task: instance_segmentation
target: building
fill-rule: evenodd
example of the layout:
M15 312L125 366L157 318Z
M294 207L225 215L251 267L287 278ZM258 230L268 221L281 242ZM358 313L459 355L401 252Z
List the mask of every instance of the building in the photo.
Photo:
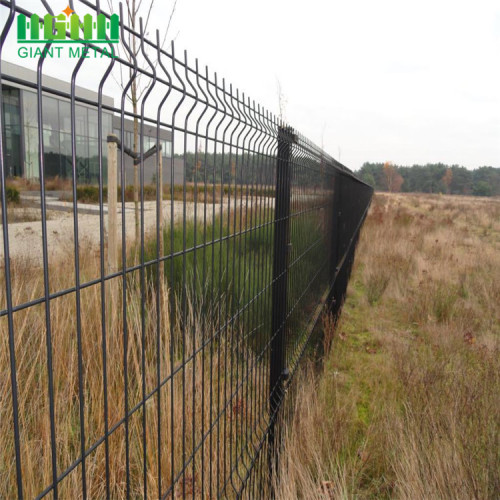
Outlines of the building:
M2 79L4 166L7 177L19 177L36 181L40 176L39 133L37 92L29 85L37 82L37 72L6 61L2 61ZM43 86L51 89L54 93L43 92L42 97L44 172L46 178L54 178L71 179L73 175L72 158L70 100L56 94L69 93L69 83L49 76L43 75ZM77 103L75 109L76 171L80 184L97 184L99 180L98 125L97 105ZM103 182L107 182L107 134L114 133L120 138L121 115L106 110L102 111L102 132ZM171 132L160 128L160 141L162 149L164 179L167 184L171 177ZM156 155L144 161L144 182L148 184L156 182ZM144 152L157 143L157 127L145 123L144 128ZM132 150L134 120L125 119L124 133L126 146ZM97 103L98 93L77 86L75 95L88 101ZM125 185L133 184L133 160L125 154ZM176 160L174 168L174 183L182 183L182 165ZM114 109L114 101L112 97L103 95L103 105Z

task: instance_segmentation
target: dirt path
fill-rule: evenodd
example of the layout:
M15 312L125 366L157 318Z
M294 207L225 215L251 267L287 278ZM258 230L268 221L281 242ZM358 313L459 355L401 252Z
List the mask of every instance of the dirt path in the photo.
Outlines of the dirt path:
M42 264L42 226L40 220L32 220L28 222L17 222L9 224L9 250L11 258L25 258L36 263ZM73 213L56 210L48 210L47 231L47 241L49 256L53 258L62 256L74 251L74 222ZM78 233L80 245L100 245L99 221L98 213L94 214L85 213L78 216ZM144 202L144 217L145 233L153 232L156 225L156 202ZM126 203L125 212L126 224L126 236L129 241L135 235L135 227L133 203ZM182 222L184 205L182 201L174 201L174 223ZM171 216L171 201L164 201L163 214L165 227L170 226ZM22 210L32 219L40 219L40 209L9 208L9 217L10 211ZM186 220L193 220L195 212L194 202L186 202ZM204 217L205 204L198 203L196 208L197 218L201 222ZM214 211L214 207L211 203L206 205L206 212L207 222L211 221ZM118 222L118 233L121 240L122 228L121 206L119 207ZM0 230L0 258L4 256L3 231ZM215 206L215 215L220 214L220 204ZM104 214L105 230L108 216Z

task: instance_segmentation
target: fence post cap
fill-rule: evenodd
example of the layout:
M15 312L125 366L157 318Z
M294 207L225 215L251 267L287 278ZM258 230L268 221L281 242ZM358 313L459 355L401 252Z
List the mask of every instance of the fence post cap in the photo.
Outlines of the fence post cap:
M114 143L118 144L120 143L119 139L117 135L113 133L109 133L107 136L107 142L110 143Z

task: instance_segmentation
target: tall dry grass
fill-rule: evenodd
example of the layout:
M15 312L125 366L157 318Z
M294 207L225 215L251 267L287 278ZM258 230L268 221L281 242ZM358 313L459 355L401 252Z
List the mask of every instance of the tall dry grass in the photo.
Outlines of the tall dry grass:
M265 421L265 412L255 410L267 404L266 393L259 403L263 359L259 360L248 346L229 339L240 338L237 322L218 336L219 327L214 322L215 314L200 315L188 291L186 299L186 313L182 314L178 306L171 322L168 282L160 295L160 314L156 306L156 290L151 282L145 288L144 337L142 324L140 271L127 275L127 349L125 343L121 277L106 283L105 351L106 371L103 365L103 342L101 284L81 289L81 361L79 355L76 321L76 298L74 292L50 300L51 340L56 463L58 475L68 472L57 488L60 498L82 498L81 463L68 473L69 468L81 455L81 436L79 366L80 360L84 400L85 450L95 447L85 459L88 498L106 498L106 466L109 472L110 497L115 499L126 498L125 372L127 376L128 410L136 409L128 420L131 498L143 498L143 461L145 456L148 497L158 497L159 487L164 493L178 476L174 493L199 495L203 486L206 494L220 490L227 478L225 474L236 462L243 471L249 455L241 456L243 443L249 447L260 438L257 432L249 434L246 429L255 429ZM45 305L41 304L14 312L15 351L23 490L24 498L34 498L52 483L52 450ZM7 317L0 317L0 499L17 496ZM29 261L12 259L13 303L17 305L44 296L41 269L35 269ZM50 271L50 291L64 290L74 284L74 261L69 257L52 264ZM85 282L100 275L99 252L92 248L81 248L80 281ZM246 408L241 398L251 394L256 408ZM109 461L106 465L105 410L107 415ZM6 300L3 274L0 301L3 309ZM193 453L195 457L180 476L183 466ZM145 410L146 452L143 447ZM241 373L252 375L242 381ZM140 406L145 393L148 402ZM159 381L162 388L154 393Z
M277 496L284 499L307 498L495 499L500 496L500 200L424 195L376 195L362 233L344 310L335 332L329 319L325 324L327 338L333 339L331 352L325 358L323 372L319 374L306 365L301 375L295 405L290 414L281 460Z

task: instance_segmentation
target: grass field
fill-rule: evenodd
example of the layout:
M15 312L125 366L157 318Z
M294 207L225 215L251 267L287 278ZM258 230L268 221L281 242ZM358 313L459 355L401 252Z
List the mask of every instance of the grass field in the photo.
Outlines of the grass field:
M462 499L500 499L500 200L426 195L391 195L377 194L362 232L345 306L336 330L329 318L325 318L325 343L333 346L324 359L324 370L320 373L306 366L301 374L296 402L291 412L280 463L281 482L277 485L279 498L335 499L346 498Z
M48 267L50 292L69 291L50 300L50 340L47 334L44 302L14 312L13 318L23 490L25 498L34 498L52 483L52 453L54 448L58 476L67 473L59 486L59 498L82 498L82 466L76 462L84 449L92 448L86 459L88 498L106 498L106 474L112 499L126 498L126 465L127 443L124 416L127 408L131 498L143 497L143 459L147 465L146 483L150 497L168 489L192 453L197 455L174 486L175 497L180 497L183 489L199 497L201 489L220 491L234 463L238 464L237 475L245 474L268 422L267 357L271 316L273 225L273 208L269 200L207 218L207 225L189 220L163 229L163 253L175 256L158 265L155 261L158 249L154 234L146 237L144 252L145 270L143 283L140 268L128 272L125 280L119 277L80 290L81 336L76 327L75 268L71 251ZM306 310L316 304L319 285L304 293L325 256L323 213L310 212L294 220L291 228L293 279L288 297ZM13 497L16 487L15 446L12 419L12 402L8 318L1 316L0 327L0 499ZM24 258L11 258L12 300L14 306L44 297L43 270ZM100 277L100 248L83 243L80 248L80 279L83 284ZM299 311L290 316L295 342L303 341L308 316ZM130 268L140 262L139 248L129 245L126 262ZM5 275L0 273L0 304L6 304ZM124 282L127 300L125 312L122 301ZM54 409L54 431L51 427L51 404ZM101 440L109 432L107 444ZM50 351L52 370L48 370ZM81 433L83 420L85 436Z
M84 397L85 449L92 447L109 430L107 465L105 443L94 449L85 460L89 498L106 498L106 466L111 498L126 498L126 448L124 412L136 408L128 420L131 496L139 499L143 493L143 459L147 464L147 488L154 497L161 483L164 492L182 469L184 456L192 454L209 428L214 425L213 434L196 453L196 459L175 487L175 495L181 495L182 489L198 495L202 482L207 489L220 487L226 479L223 475L241 442L250 444L257 434L249 439L241 425L236 428L229 419L245 418L249 426L265 425L267 392L253 402L260 412L235 407L244 390L252 393L261 380L260 361L254 353L262 325L253 328L254 335L245 342L229 342L229 338L242 338L243 320L239 318L225 328L221 327L241 301L256 292L256 273L248 268L251 257L267 269L259 274L260 286L270 281L269 240L272 236L272 225L262 223L245 238L235 236L247 223L242 213L237 221L217 218L217 228L207 225L205 238L219 242L197 252L197 267L193 252L174 258L172 279L169 262L165 266L165 281L157 296L156 263L146 267L144 291L139 270L127 274L127 341L125 345L121 276L105 283L105 319L102 315L101 285L82 289L80 299L81 338L77 337L75 295L71 293L50 300L52 376L57 474L63 474L81 454L81 429L79 373L81 364ZM43 303L14 313L15 345L23 487L25 498L35 498L52 481L50 403L45 309ZM7 316L0 320L0 382L0 499L13 497L16 487ZM11 259L14 305L42 297L44 292L40 271L27 260ZM171 240L175 252L203 243L204 234L200 225L195 239L194 223L188 221L185 233L180 225L175 225L172 241L169 229L164 231L165 248L170 249ZM51 290L63 290L74 285L74 264L69 254L59 260L57 269L49 269ZM81 247L80 277L83 284L99 274L99 250L94 248ZM60 498L81 498L81 466L77 464L59 484ZM243 350L245 361L257 374L243 383L233 402L226 395L234 390L238 373L243 370ZM242 318L254 318L256 309L269 301L269 292L253 302ZM156 259L156 241L147 239L145 261ZM202 454L206 464L213 463L212 485L200 465ZM6 304L4 276L0 274L0 304ZM138 261L138 251L132 248L129 253L130 265ZM231 456L222 449L231 441L235 449ZM206 275L204 288L200 284L204 266ZM146 430L146 454L142 438L144 426ZM150 393L143 411L140 401ZM245 256L240 252L244 244L248 246ZM104 371L103 347L108 365ZM157 474L160 459L162 475Z

